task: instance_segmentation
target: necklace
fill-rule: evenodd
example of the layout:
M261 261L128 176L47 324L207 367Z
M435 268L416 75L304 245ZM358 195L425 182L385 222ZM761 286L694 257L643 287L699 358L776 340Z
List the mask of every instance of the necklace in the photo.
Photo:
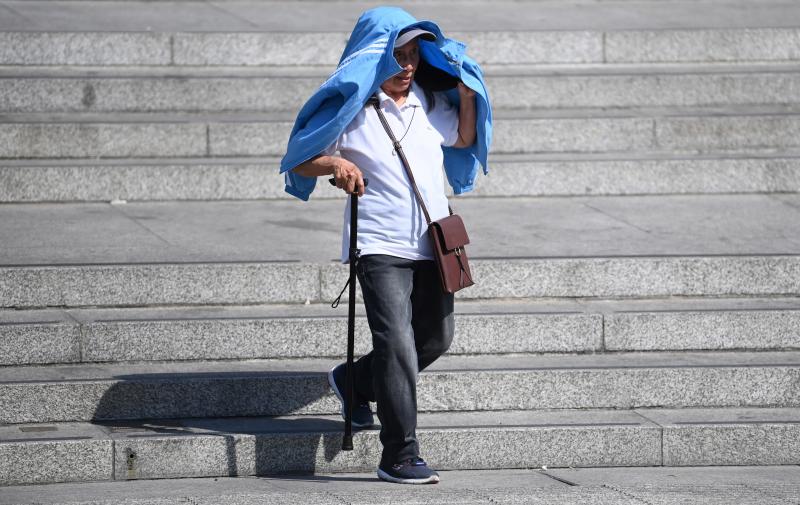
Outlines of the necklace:
M409 122L409 124L406 130L403 135L398 141L398 143L402 142L402 141L408 133L413 123L417 106L415 105L414 104L412 112L412 116ZM397 155L396 149L392 149L392 155L395 156Z

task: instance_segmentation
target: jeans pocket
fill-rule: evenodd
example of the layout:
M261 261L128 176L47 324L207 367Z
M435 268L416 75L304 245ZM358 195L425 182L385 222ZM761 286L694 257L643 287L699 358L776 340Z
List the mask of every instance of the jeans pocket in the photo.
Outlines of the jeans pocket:
M364 268L365 261L364 258L360 258L357 260L356 267L356 272L358 276L362 275Z
M356 268L360 281L362 277L368 277L375 267L380 268L386 260L392 258L377 254L369 254L359 258Z
M365 282L368 271L368 265L369 261L366 256L359 259L356 265L356 274L359 282L362 286Z

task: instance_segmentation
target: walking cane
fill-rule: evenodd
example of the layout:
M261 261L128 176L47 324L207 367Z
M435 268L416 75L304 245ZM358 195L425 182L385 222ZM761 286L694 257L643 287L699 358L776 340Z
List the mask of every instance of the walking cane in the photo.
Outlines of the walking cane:
M349 279L346 286L349 285L348 327L347 356L345 390L346 405L345 414L345 431L342 443L342 450L353 451L352 428L352 416L354 392L353 375L355 318L356 288L356 265L361 251L357 247L358 187L355 192L350 195L351 202L350 221L349 267ZM335 179L328 179L332 186L336 184ZM364 178L364 188L368 185L368 180ZM334 303L334 307L338 305L338 299Z

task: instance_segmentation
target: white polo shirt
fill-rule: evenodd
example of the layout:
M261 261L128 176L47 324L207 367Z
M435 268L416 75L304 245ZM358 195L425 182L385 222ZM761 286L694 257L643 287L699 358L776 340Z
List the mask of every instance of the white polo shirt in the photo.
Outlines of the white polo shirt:
M337 141L321 154L332 155L338 150L341 156L355 164L369 180L364 196L359 199L358 228L358 246L362 255L383 254L415 260L422 259L433 259L425 218L417 201L400 158L394 151L392 143L372 105L366 105L346 128ZM395 136L399 140L413 172L415 180L432 220L441 219L449 214L444 185L442 146L454 145L458 138L458 112L442 93L435 93L435 107L427 112L424 91L413 81L411 89L404 104L398 108L394 100L381 91L377 92L380 106ZM350 200L348 197L344 215L342 261L347 262L349 258L349 230Z

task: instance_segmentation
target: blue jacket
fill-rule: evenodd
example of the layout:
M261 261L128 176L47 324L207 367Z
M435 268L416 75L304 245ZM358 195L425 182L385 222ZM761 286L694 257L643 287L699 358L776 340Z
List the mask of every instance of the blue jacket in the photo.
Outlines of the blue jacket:
M378 7L361 14L346 46L337 68L304 105L298 114L288 142L287 151L281 162L280 173L284 173L287 192L304 200L308 199L316 184L316 177L303 177L290 170L317 155L336 141L344 130L384 81L402 70L393 56L394 43L400 31L411 26L422 28L435 34L438 39L434 42L419 40L421 57L431 65L461 79L464 84L476 92L477 138L474 144L467 148L444 147L444 165L448 180L456 195L473 189L479 163L488 174L487 160L492 128L492 114L482 72L477 63L466 55L464 43L445 38L438 26L430 21L418 21L402 9L393 7ZM453 89L446 92L448 98L455 106L460 102L457 90Z

